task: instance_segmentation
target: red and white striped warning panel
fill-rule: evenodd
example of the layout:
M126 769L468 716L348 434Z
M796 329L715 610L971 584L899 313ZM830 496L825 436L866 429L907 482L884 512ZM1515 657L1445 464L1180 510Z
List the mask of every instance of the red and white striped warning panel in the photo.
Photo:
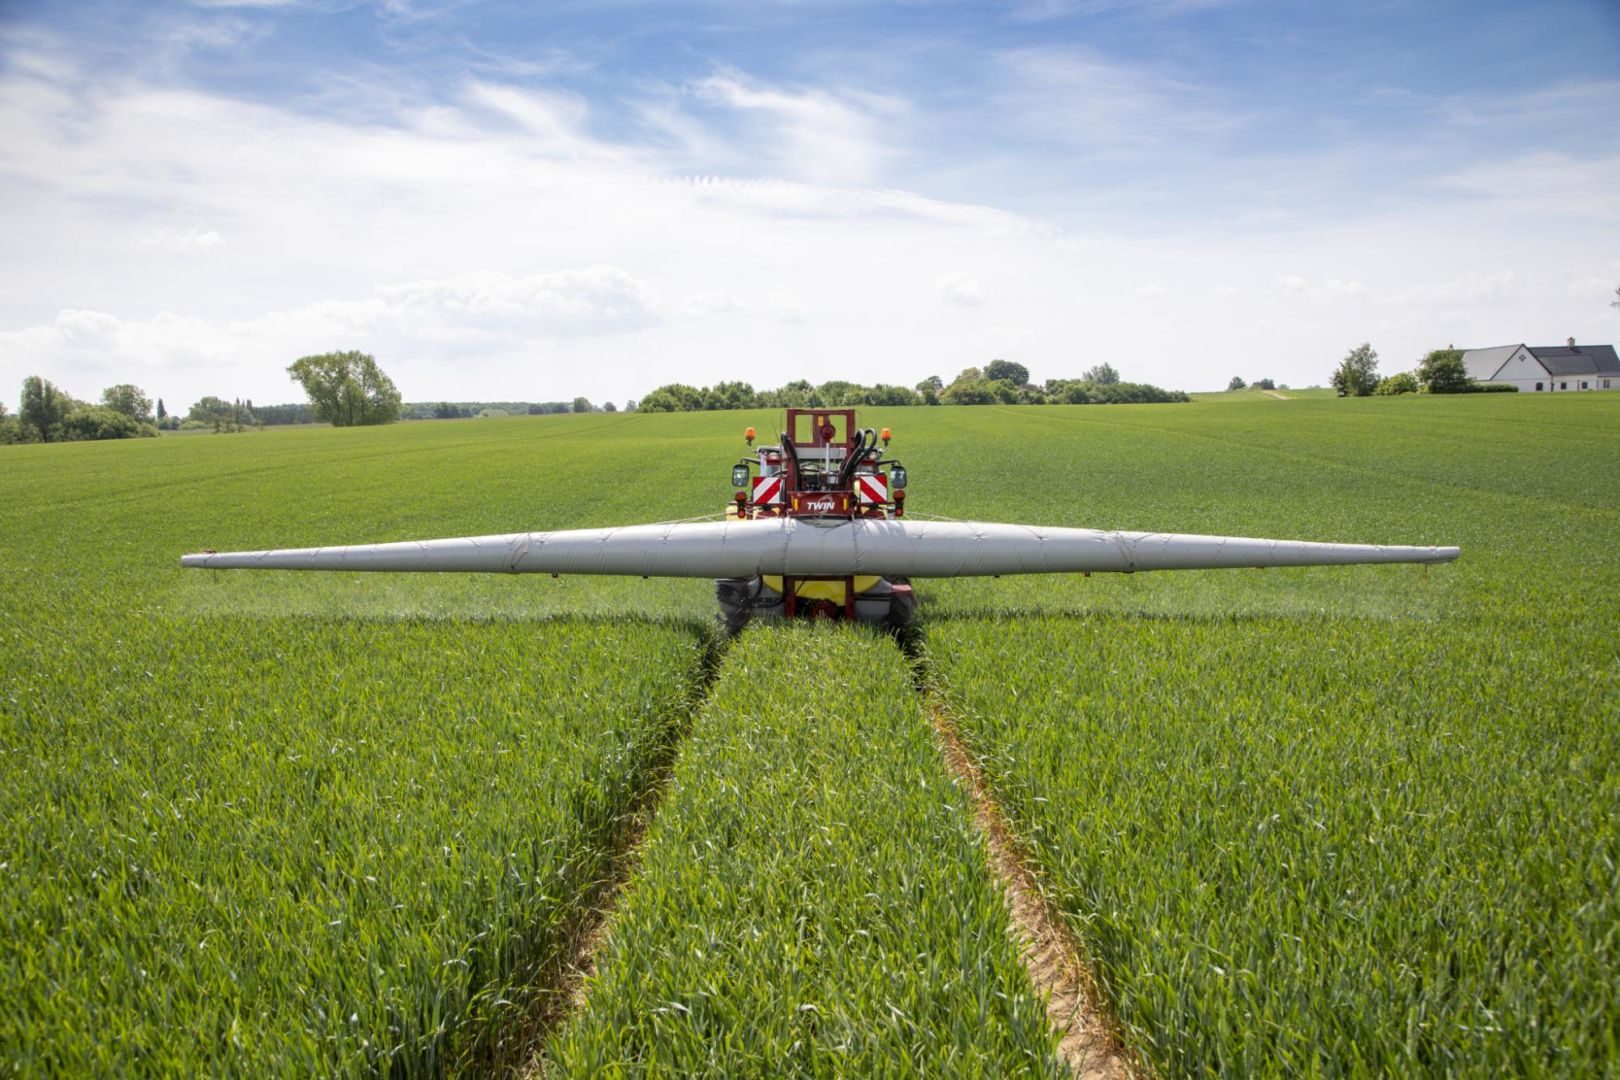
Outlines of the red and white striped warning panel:
M862 474L856 476L856 486L861 504L882 504L888 501L886 477L880 474Z
M783 479L780 475L770 477L757 477L753 479L752 500L755 505L780 505L783 500Z

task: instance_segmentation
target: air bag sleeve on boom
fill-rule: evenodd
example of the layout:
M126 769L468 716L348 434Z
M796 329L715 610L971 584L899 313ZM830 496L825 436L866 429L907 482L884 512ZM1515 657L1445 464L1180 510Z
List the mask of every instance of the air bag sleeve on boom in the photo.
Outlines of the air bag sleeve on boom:
M858 574L931 578L1039 573L1107 572L1386 563L1442 563L1458 558L1458 547L1390 546L978 523L879 519L831 520L780 518L526 533L350 546L184 555L181 566L201 568L427 572L490 572L744 578L761 574L807 576Z

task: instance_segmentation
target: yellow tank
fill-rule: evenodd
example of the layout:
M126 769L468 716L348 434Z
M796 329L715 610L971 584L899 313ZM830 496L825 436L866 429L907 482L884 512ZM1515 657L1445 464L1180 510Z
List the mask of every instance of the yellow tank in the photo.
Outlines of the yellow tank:
M802 580L797 583L796 596L808 600L826 600L841 604L846 603L845 586L843 580ZM855 592L858 595L872 588L881 579L877 576L867 575L858 575L853 578ZM764 585L777 592L783 592L783 580L781 576L765 575L763 579Z

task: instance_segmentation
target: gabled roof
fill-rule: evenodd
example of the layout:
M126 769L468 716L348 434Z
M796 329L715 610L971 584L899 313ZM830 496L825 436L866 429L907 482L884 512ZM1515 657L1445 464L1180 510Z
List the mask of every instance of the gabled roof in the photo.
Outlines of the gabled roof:
M1462 358L1470 379L1477 381L1486 381L1492 378L1522 345L1516 344L1464 351Z
M1593 374L1620 375L1620 360L1613 345L1539 346L1529 347L1530 351L1548 372L1554 376Z
M1613 345L1590 345L1528 346L1515 344L1464 351L1462 359L1470 378L1476 381L1488 381L1495 377L1518 350L1524 348L1552 378L1593 374L1620 375L1620 359Z

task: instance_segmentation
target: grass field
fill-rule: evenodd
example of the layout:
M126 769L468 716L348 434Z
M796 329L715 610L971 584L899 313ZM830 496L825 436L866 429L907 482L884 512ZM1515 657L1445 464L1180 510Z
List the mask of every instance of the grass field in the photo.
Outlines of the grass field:
M659 1022L622 1011L638 999L618 972L662 972L649 986L688 987L722 971L769 986L792 966L785 921L759 916L760 949L723 965L655 949L739 925L749 864L765 859L795 907L837 926L852 904L836 858L804 853L806 823L845 814L843 802L758 806L722 784L744 771L791 792L832 742L881 750L862 760L881 791L905 792L911 776L941 801L893 806L879 843L852 826L842 842L879 882L926 881L950 901L890 916L894 948L879 958L818 939L828 968L805 969L829 1003L863 964L898 987L931 986L938 1051L983 1013L970 981L1010 980L1002 1010L1028 991L990 940L989 879L966 873L975 845L908 699L835 665L795 663L750 630L725 663L703 707L713 590L704 581L180 572L175 557L199 549L344 543L663 520L717 511L748 424L774 432L771 413L519 418L0 450L0 1066L16 1072L452 1072L514 1060L543 1008L625 819L675 751L676 781L627 890L601 981L554 1048L569 1063L606 1059L631 1047L665 1061L722 1063L789 1032L772 997L730 1027L739 1043L661 1041ZM1464 559L1451 565L925 582L925 664L975 749L1052 896L1084 941L1128 1039L1147 1065L1166 1075L1213 1072L1593 1075L1620 1060L1620 396L1245 400L1146 407L910 409L864 411L862 421L894 427L914 515L1393 543L1461 543ZM718 863L701 919L661 923L656 896L680 897L694 845L716 815L741 814L758 831ZM917 970L906 952L935 935L971 926L979 969L959 995ZM779 696L792 679L863 692L883 703L845 715ZM973 1047L986 1061L1037 1060L1016 1023L996 1019ZM867 634L813 635L804 648L883 652ZM725 674L743 665L770 686L755 707Z
M862 1076L1058 1076L1044 1012L1020 966L1001 898L989 875L966 795L940 774L940 756L904 659L888 639L860 628L801 625L753 628L730 653L675 771L674 784L648 839L644 864L613 928L600 979L577 1022L553 1040L550 1075L597 1076L619 1067L674 1075L762 1075L781 1071Z
M701 614L677 621L650 596L649 614L592 620L576 605L525 602L522 581L502 596L440 582L269 581L177 573L174 553L228 536L231 543L304 529L436 527L399 493L451 487L401 429L339 444L327 432L58 448L8 457L0 677L0 928L0 1061L19 1073L313 1074L381 1070L426 1073L519 1056L527 1007L571 954L569 931L592 903L620 822L669 748L700 679L711 636Z

